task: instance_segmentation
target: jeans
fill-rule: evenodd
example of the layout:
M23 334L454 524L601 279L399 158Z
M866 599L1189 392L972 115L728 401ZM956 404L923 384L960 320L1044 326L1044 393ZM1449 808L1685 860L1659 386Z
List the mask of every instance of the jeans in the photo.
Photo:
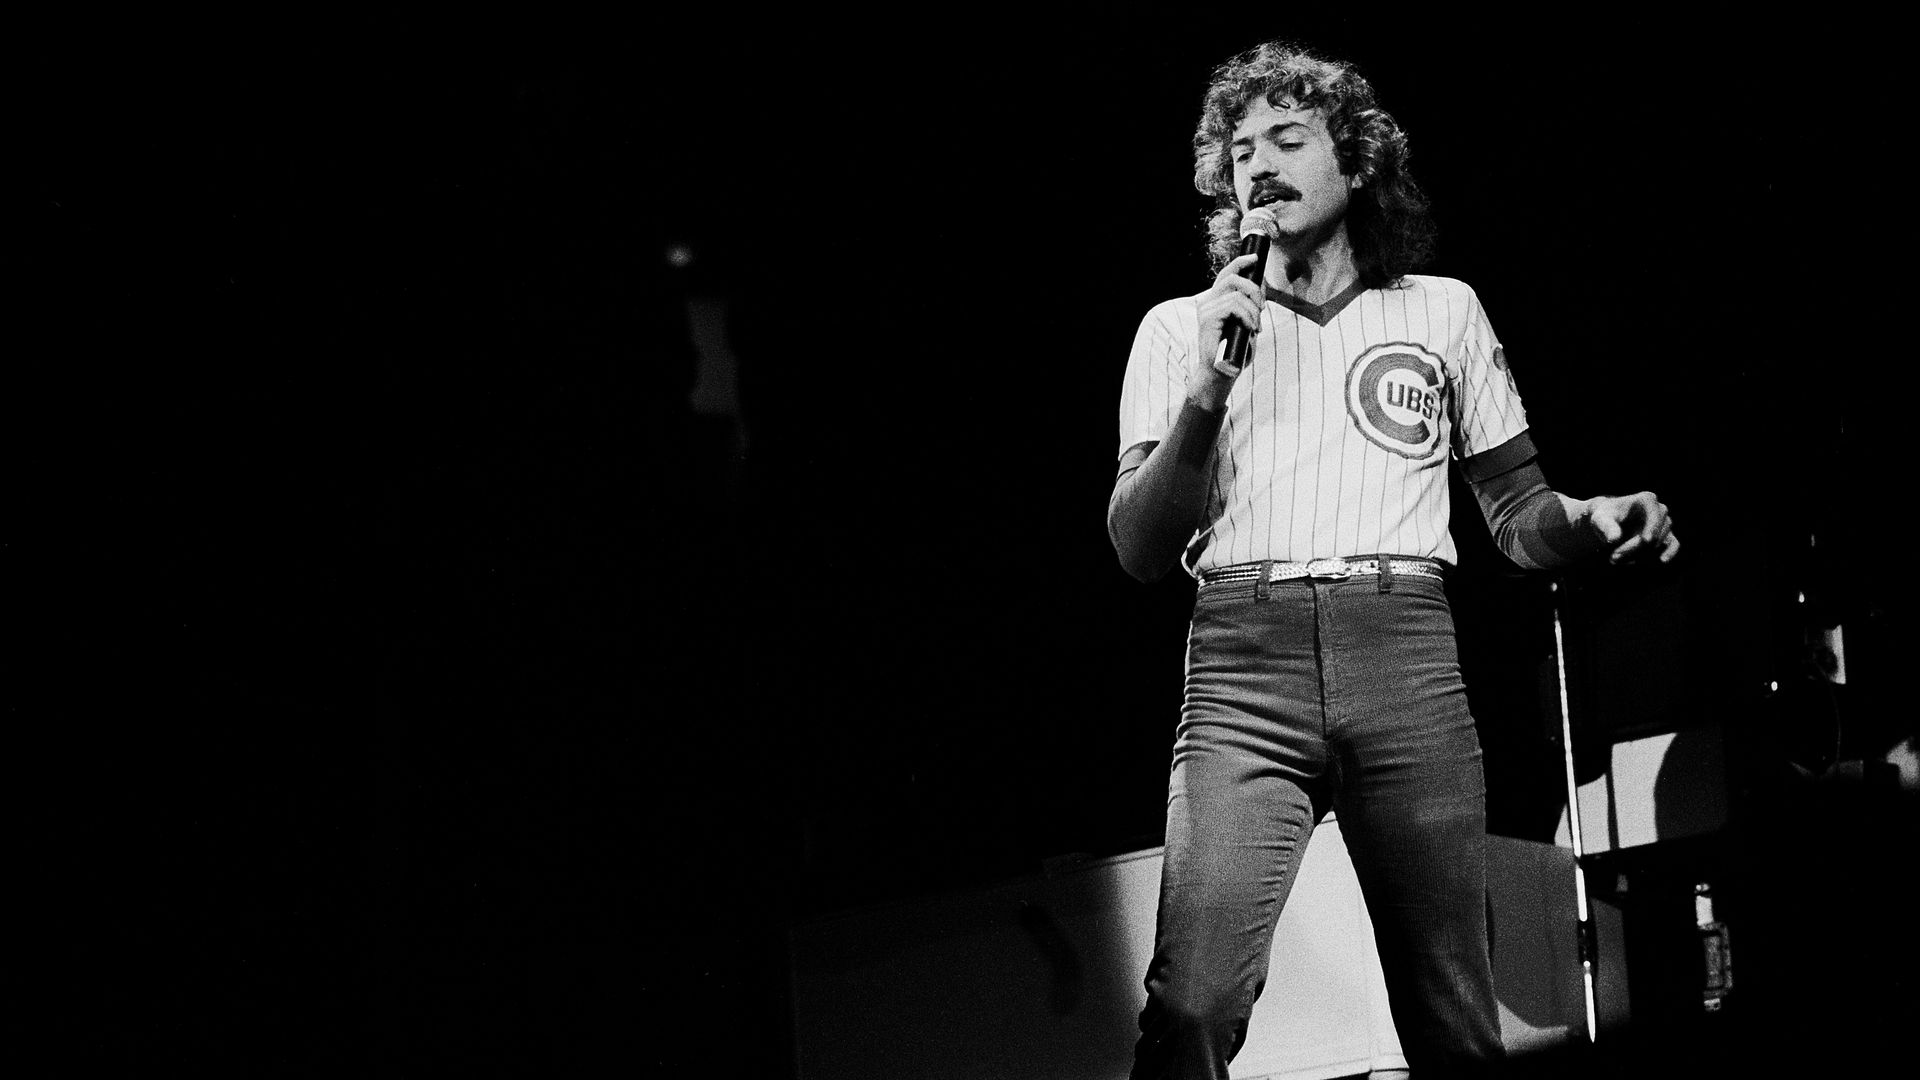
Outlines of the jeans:
M1331 808L1338 814L1372 918L1396 1030L1415 1078L1482 1074L1502 1056L1487 937L1484 784L1479 743L1460 674L1452 620L1441 581L1401 574L1386 585L1372 575L1337 581L1237 582L1200 587L1189 639L1185 699L1173 755L1156 938L1132 1077L1225 1080L1267 972L1274 928L1315 825Z

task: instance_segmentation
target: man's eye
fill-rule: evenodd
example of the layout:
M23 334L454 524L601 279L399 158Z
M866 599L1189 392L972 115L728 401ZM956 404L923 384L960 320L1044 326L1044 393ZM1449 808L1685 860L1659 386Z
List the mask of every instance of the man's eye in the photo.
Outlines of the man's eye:
M1290 141L1278 144L1280 149L1290 151L1299 149L1303 147L1304 143L1300 141Z

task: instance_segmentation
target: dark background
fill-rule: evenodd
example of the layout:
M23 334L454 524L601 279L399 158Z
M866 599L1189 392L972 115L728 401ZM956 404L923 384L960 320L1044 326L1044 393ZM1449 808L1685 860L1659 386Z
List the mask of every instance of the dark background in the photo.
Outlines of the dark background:
M1831 199L1826 186L1861 154L1816 71L1819 35L1734 25L1640 29L1328 17L1227 30L1141 5L1032 15L932 14L922 26L734 16L572 27L394 22L48 34L27 68L29 338L9 400L30 513L16 523L15 565L54 602L34 611L31 673L47 679L49 869L82 1059L270 1075L553 1075L695 1069L777 1076L786 1066L783 938L794 921L1033 872L1047 858L1156 844L1191 583L1126 579L1104 536L1120 378L1137 320L1153 302L1206 286L1188 141L1210 65L1266 37L1290 34L1357 61L1406 128L1442 233L1436 272L1473 283L1506 344L1553 484L1576 495L1655 489L1674 508L1687 551L1679 569L1584 586L1588 595L1687 615L1630 628L1667 636L1648 715L1603 717L1618 728L1726 724L1750 732L1734 791L1764 791L1793 739L1836 713L1765 689L1804 686L1802 591L1851 624L1850 751L1885 743L1879 592L1843 560L1869 559L1870 457L1845 422L1857 349L1877 310L1847 311L1848 268L1809 253L1822 231L1870 241L1884 224ZM1495 828L1543 839L1558 812L1559 757L1535 713L1545 580L1511 574L1463 505L1457 614L1489 760Z

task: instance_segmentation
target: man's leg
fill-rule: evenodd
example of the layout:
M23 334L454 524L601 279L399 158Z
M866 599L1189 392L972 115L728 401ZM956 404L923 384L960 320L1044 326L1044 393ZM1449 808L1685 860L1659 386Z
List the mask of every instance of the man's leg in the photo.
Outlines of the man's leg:
M1132 1074L1135 1080L1227 1080L1228 1064L1245 1039L1247 1024L1268 970L1274 928L1319 813L1308 791L1324 771L1310 609L1293 600L1253 601L1250 588L1221 600L1223 587L1208 587L1197 606L1188 659L1187 694L1172 767L1155 952L1146 980L1148 995Z
M1137 1080L1226 1080L1229 1062L1242 1045L1254 1003L1265 983L1275 926L1312 829L1312 811L1304 791L1287 780L1259 776L1259 763L1227 751L1194 749L1174 769L1157 921L1155 954L1147 976L1148 1001L1143 1012L1133 1077Z
M1395 1024L1414 1077L1484 1076L1503 1056L1488 950L1486 891L1485 795L1480 746L1461 682L1450 614L1438 584L1401 577L1390 595L1344 584L1331 602L1326 634L1335 761L1339 771L1336 807L1375 929Z

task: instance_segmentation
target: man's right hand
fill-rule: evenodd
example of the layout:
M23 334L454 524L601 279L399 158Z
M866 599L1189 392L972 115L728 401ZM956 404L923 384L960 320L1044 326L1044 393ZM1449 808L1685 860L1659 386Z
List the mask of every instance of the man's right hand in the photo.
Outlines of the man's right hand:
M1222 412L1233 383L1242 368L1226 362L1222 349L1229 324L1236 322L1247 327L1250 333L1257 334L1264 302L1262 285L1242 276L1258 258L1253 253L1235 257L1220 271L1212 288L1198 299L1199 334L1197 362L1190 371L1187 387L1187 399L1210 413Z

